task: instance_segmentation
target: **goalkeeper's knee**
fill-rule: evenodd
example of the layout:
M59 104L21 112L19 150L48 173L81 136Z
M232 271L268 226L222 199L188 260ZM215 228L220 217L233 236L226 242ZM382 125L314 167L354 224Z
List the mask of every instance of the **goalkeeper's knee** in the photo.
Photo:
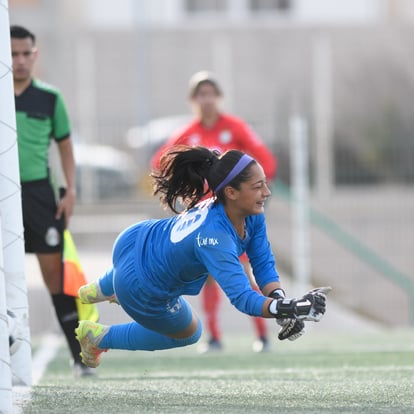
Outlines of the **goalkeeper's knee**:
M177 344L177 346L186 346L191 345L195 343L201 338L202 330L202 324L200 319L198 318L197 324L197 328L193 335L189 337L185 338L175 338L174 340Z

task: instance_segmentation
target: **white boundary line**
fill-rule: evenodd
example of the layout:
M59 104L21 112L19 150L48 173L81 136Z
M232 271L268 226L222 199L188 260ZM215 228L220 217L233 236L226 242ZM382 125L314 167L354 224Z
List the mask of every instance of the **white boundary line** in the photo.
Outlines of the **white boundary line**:
M56 355L59 348L62 343L62 336L55 334L48 334L43 336L41 344L39 348L33 358L32 365L32 382L33 386L37 385L41 379L49 363L53 360Z
M32 386L36 386L43 376L48 365L55 357L62 342L62 336L55 334L47 334L42 337L41 343L32 360ZM31 394L32 388L23 386L13 386L13 414L21 414L25 405L29 403L31 399Z

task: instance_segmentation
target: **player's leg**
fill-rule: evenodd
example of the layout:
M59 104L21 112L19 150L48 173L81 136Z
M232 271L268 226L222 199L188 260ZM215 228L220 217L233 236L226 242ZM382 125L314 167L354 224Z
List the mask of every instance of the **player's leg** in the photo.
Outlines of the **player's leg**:
M202 325L200 320L186 300L181 297L174 301L172 313L171 302L164 304L162 313L156 312L152 318L147 315L137 314L133 303L140 300L135 295L128 298L122 295L119 299L120 303L129 314L136 322L110 326L106 326L88 321L81 321L76 331L82 350L82 355L84 363L91 367L99 366L101 354L109 349L137 350L152 351L169 349L193 344L199 340L202 330Z
M261 352L269 350L269 345L267 327L265 319L260 317L252 317L252 319L257 338L253 344L253 350L256 352ZM253 274L251 266L249 262L246 253L239 258L244 268L245 272L249 279L251 285L253 289L260 293L260 290L257 285Z
M74 364L75 365L81 363L80 352L80 346L75 336L74 331L78 324L78 313L75 298L66 294L62 293L61 286L62 258L60 253L48 254L43 253L37 255L43 278L45 283L49 290L55 310L58 321L63 331L70 349Z
M105 301L116 303L118 302L114 293L113 284L113 268L111 268L102 276L100 278L81 287L78 292L78 295L82 303L89 304L97 303Z
M180 297L174 304L175 309L172 314L170 310L170 302L165 306L161 314L157 314L152 317L144 316L135 313L132 308L128 308L129 314L136 322L111 326L100 345L105 348L132 350L143 350L152 351L185 346L197 342L201 334L202 325L197 315L190 305L184 298Z
M136 261L135 244L140 231L139 224L124 231L116 241L113 251L113 270L112 275L113 289L120 304L125 311L135 322L117 325L109 327L87 321L81 321L76 331L78 339L81 345L83 359L86 364L93 367L99 365L101 353L108 349L149 350L158 350L189 345L198 341L201 335L201 322L187 301L183 297L173 298L167 301L160 301L152 285L148 285L148 281L139 275L144 274L144 270L140 271L139 266ZM103 282L108 281L104 277Z
M137 233L139 230L139 225L134 226L131 226L122 232L120 234L114 242L112 260L114 265L107 272L96 280L85 285L80 288L78 294L81 301L86 304L98 303L103 301L118 302L116 298L114 287L114 271L115 263L118 268L124 264L123 262L126 257L126 263L136 241ZM131 264L133 261L131 257Z
M81 364L79 353L80 349L74 333L78 320L78 316L76 302L74 297L66 295L62 292L62 277L63 269L62 260L64 219L56 220L55 216L57 207L53 189L47 179L22 185L22 204L25 245L26 253L36 253L43 279L51 297L59 323L64 333L72 355L75 369L79 374L78 366L86 369L80 373L88 375L92 372Z
M145 273L145 269L140 269L137 263L135 250L136 240L139 236L140 226L138 225L126 230L116 241L113 251L113 288L120 305L136 323L127 324L112 328L107 339L114 337L112 345L120 349L136 349L147 350L166 349L174 347L188 345L197 341L201 333L201 323L189 303L182 297L172 298L167 301L160 301L156 289L153 285L148 285L148 280L140 276Z
M215 280L210 276L208 276L207 280L201 291L201 298L203 311L205 312L206 318L206 327L209 335L209 339L207 343L201 345L199 351L204 352L211 350L218 350L222 349L221 336L221 332L219 326L219 317L218 319L221 296L220 288Z

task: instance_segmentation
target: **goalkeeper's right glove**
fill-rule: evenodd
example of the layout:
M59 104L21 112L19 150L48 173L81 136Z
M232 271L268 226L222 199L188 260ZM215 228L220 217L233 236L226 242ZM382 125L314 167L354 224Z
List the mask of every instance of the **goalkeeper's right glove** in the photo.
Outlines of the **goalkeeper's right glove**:
M297 339L302 336L305 332L304 328L305 326L303 320L297 319L289 319L285 318L283 319L276 319L277 323L282 326L278 334L279 340L283 340L287 339L293 341Z

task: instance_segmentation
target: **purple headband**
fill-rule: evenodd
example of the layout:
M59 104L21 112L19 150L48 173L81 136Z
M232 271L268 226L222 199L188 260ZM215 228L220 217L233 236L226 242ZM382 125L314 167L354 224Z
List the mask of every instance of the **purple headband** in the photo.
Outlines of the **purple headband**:
M246 154L244 154L235 165L233 168L221 183L214 189L215 193L216 193L223 188L229 183L239 174L243 171L250 162L255 160L253 158Z

